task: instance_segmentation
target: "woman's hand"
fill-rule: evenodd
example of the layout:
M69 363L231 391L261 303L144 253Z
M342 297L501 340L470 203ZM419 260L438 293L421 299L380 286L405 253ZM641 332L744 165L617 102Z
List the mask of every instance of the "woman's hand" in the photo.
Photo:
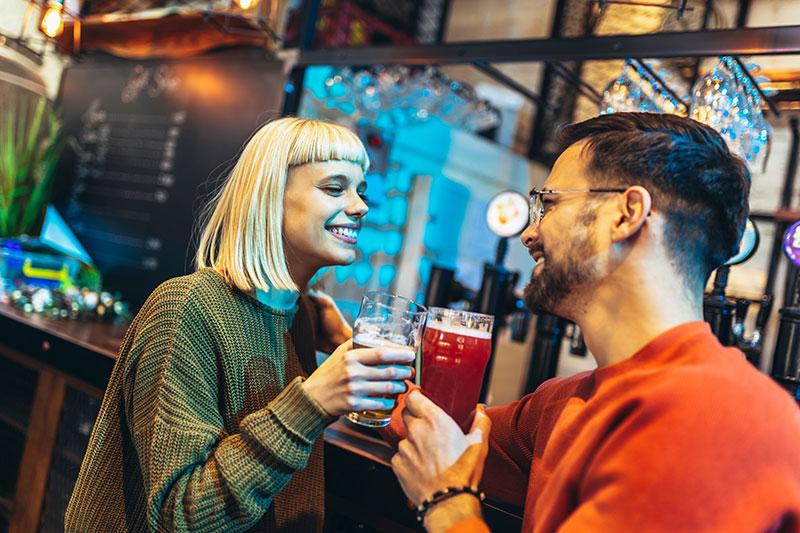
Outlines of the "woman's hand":
M477 487L481 477L484 463L488 450L488 437L492 423L481 404L477 407L470 432L465 435L455 421L419 391L414 390L407 395L402 416L407 432L407 438L398 443L398 453L391 459L392 467L404 491L413 504L417 505L437 491L448 487L465 485Z
M411 377L414 369L410 366L415 356L414 350L390 347L353 349L352 340L348 340L337 348L303 383L304 390L330 415L337 416L353 411L391 409L396 398L378 398L374 396L387 394L396 395L405 391L403 380Z
M332 353L337 347L345 342L353 336L353 329L346 321L333 299L328 295L319 291L309 291L308 296L315 302L318 312L320 329L317 335L316 346L319 351L326 353Z

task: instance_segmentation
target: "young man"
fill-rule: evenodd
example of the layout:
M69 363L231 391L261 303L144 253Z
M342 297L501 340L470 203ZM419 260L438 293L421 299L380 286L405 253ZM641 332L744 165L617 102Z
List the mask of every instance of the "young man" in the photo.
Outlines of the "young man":
M748 211L749 172L716 132L698 122L670 115L619 112L572 125L563 130L565 146L542 190L531 191L531 223L521 237L536 264L524 294L528 308L558 314L579 324L599 369L549 381L519 401L506 406L477 411L472 431L465 436L448 416L417 390L409 393L402 417L408 432L391 463L407 495L417 505L448 486L458 489L429 506L423 520L428 532L485 532L477 497L458 488L478 485L490 495L525 506L522 531L693 531L800 532L800 411L788 394L750 365L738 350L721 346L702 318L703 289L710 274L737 251Z

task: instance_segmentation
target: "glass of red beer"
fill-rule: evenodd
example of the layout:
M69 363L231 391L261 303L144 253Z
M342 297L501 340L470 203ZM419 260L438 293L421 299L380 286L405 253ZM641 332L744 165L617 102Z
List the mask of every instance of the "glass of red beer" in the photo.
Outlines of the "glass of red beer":
M426 308L410 299L382 292L367 292L363 296L359 312L354 324L353 341L353 348L373 348L388 346L406 349L416 354L421 342L423 328L426 317ZM391 418L392 409L384 410L369 410L347 413L346 418L354 423L371 427L381 427L388 424ZM398 394L377 396L396 399ZM409 365L414 365L413 360Z
M444 410L461 426L464 431L468 430L472 422L470 415L478 403L485 368L491 353L491 340L494 316L471 312L434 307L429 307L422 345L421 385L424 394Z

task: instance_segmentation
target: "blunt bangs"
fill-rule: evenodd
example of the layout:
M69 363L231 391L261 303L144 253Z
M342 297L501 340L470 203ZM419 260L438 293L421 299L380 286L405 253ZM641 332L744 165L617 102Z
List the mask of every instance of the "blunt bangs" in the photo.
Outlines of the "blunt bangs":
M324 122L300 119L292 126L295 131L295 139L289 149L287 160L288 166L296 166L308 163L335 160L348 161L360 165L365 174L369 166L369 157L364 146L356 135L348 129Z

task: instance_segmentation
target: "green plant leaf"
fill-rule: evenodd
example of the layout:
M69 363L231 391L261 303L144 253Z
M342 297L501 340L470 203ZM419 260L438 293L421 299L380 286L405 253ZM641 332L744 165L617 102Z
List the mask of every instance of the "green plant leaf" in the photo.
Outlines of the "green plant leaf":
M50 107L45 99L39 99L32 110L29 105L13 105L0 126L0 131L5 133L5 139L0 142L0 237L29 233L40 218L49 199L52 181L63 146L73 139L62 136L62 126L55 111Z

